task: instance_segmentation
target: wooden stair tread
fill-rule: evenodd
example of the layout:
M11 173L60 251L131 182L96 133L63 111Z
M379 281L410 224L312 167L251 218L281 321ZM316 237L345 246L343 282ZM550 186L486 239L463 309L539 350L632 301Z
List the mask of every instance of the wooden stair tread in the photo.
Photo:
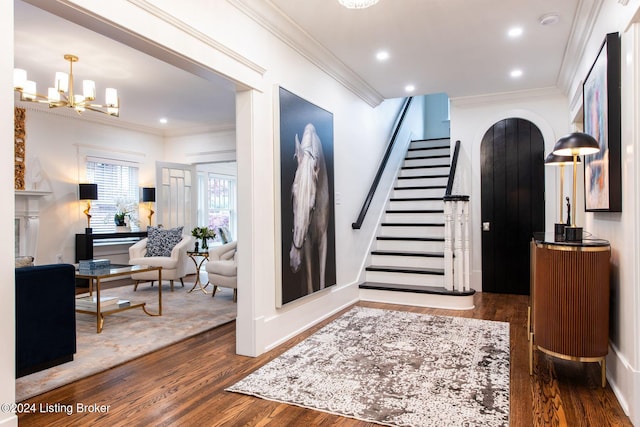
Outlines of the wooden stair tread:
M390 240L411 241L415 241L436 242L444 242L444 238L436 237L411 237L389 236L377 236L376 239L379 240Z
M431 189L446 189L446 185L442 186L437 185L439 186L416 186L398 187L394 187L394 190L412 190Z
M440 258L444 258L444 253L440 252L429 252L407 251L380 250L375 250L370 253L373 255L401 256L414 257L423 257Z
M429 275L444 275L444 269L427 268L413 267L385 266L372 266L365 267L367 271L389 272L396 273L424 274Z
M389 213L417 213L415 214L424 213L444 213L444 210L430 209L389 209L384 212Z
M444 227L445 223L406 223L388 222L384 222L380 224L381 226L400 227Z
M437 295L460 296L467 296L475 294L475 290L471 289L471 290L462 292L458 291L449 291L443 287L397 284L374 282L364 282L359 285L359 288L364 289L380 290L402 292L424 293Z

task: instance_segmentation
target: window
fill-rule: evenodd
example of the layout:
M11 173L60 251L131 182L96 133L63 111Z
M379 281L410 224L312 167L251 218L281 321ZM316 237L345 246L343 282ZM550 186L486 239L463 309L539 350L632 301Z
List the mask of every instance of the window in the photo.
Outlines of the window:
M91 225L95 233L104 233L113 232L115 228L114 216L119 210L127 212L127 221L132 231L139 231L138 212L139 195L138 174L138 167L136 163L123 162L115 160L87 157L86 168L87 182L98 184L98 200L92 202L91 215Z
M208 173L208 192L207 196L208 202L208 225L213 228L222 227L228 228L232 236L235 236L236 215L235 210L235 178Z

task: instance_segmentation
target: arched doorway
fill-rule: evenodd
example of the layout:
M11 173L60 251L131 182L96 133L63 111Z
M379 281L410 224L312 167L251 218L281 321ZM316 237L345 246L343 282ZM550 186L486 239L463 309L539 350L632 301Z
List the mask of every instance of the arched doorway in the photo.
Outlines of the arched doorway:
M529 294L529 243L534 232L544 231L545 208L544 203L544 140L541 132L536 125L527 120L518 118L508 118L495 123L485 134L481 143L481 191L482 245L482 291L501 293Z

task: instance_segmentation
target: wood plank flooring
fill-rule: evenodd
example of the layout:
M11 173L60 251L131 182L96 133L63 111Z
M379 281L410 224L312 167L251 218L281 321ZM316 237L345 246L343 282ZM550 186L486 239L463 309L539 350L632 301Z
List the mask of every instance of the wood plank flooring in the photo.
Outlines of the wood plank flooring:
M227 324L117 367L30 399L24 403L35 404L35 413L19 414L20 426L223 426L369 426L374 424L224 391L224 389L294 345L332 319L330 319L256 359L235 355L235 323ZM608 385L604 390L599 385L599 365L561 361L536 352L534 377L528 374L526 319L528 296L477 293L475 297L476 309L464 312L363 302L358 305L440 315L450 315L511 322L511 426L632 426ZM63 412L41 413L41 405L71 405L74 413L70 416ZM76 413L77 403L88 405L110 405L107 413L88 412Z

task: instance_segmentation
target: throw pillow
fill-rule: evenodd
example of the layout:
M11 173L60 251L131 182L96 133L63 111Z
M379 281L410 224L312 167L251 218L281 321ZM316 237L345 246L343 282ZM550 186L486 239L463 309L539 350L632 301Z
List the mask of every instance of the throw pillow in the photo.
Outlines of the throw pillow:
M182 226L170 229L164 229L159 227L149 226L147 229L147 251L145 255L147 257L163 256L167 257L171 256L171 251L182 239L182 234L183 228Z
M231 239L230 233L227 227L219 227L217 230L221 242L224 244L228 243Z

